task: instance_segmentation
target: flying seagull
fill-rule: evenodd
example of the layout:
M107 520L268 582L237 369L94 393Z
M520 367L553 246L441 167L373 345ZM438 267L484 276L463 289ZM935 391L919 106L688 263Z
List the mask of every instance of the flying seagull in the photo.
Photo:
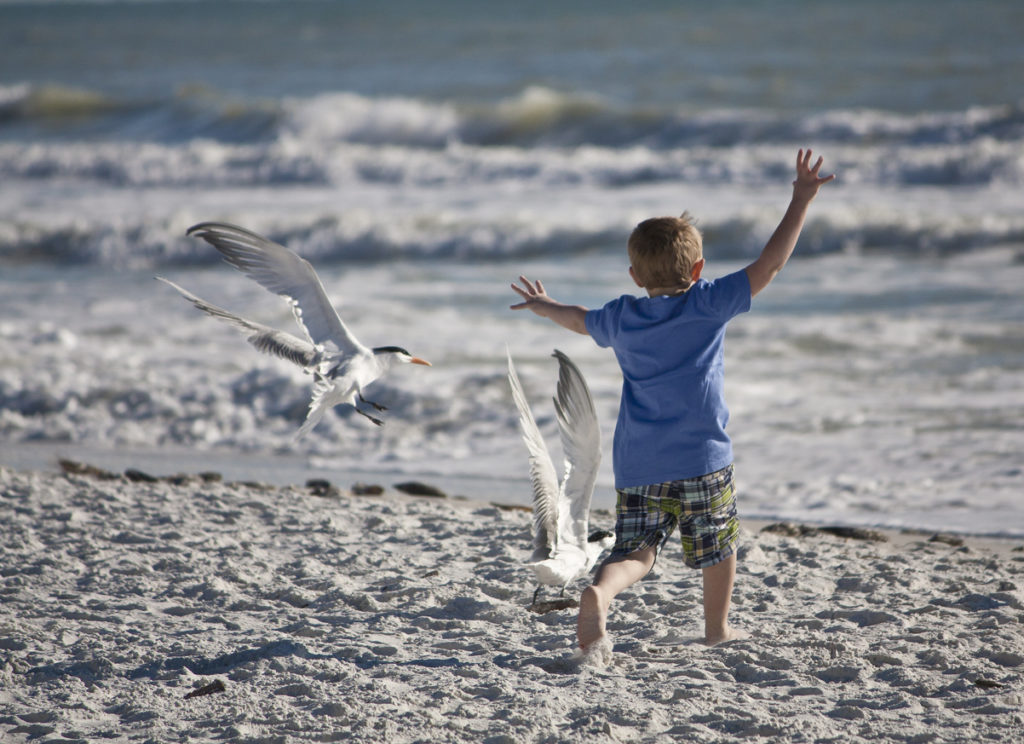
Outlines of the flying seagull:
M559 376L554 401L564 457L563 478L558 482L553 462L527 402L510 354L508 358L508 377L514 400L520 414L520 424L529 455L530 473L533 489L534 551L529 563L539 583L533 599L534 605L542 585L560 587L563 594L568 584L587 575L603 551L614 547L614 534L606 530L599 530L589 534L589 513L600 458L600 433L595 408L587 385L577 366L561 351L555 350L553 355L559 361Z
M267 289L284 297L291 305L295 318L305 333L303 338L248 320L209 303L167 280L157 277L174 288L200 310L230 323L247 335L247 340L259 350L293 362L313 375L314 387L307 417L295 436L300 437L309 432L332 406L347 404L379 426L384 422L359 406L365 404L380 412L387 408L363 397L364 389L379 378L396 362L431 366L428 362L397 346L366 347L352 335L334 309L313 266L293 251L246 229L225 223L205 222L189 228L186 235L200 237L219 251L228 262Z

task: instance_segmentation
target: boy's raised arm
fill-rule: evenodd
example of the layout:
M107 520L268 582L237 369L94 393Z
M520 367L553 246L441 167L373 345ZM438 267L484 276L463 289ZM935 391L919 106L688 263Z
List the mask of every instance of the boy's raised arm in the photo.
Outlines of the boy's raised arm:
M780 223L757 259L745 269L751 286L751 296L756 295L770 283L783 267L791 255L803 226L810 203L822 185L835 179L835 173L824 178L818 175L823 163L822 156L811 166L812 151L802 149L798 151L796 166L796 178L793 183L793 195L788 208Z
M578 305L567 305L559 302L547 295L540 280L532 283L522 274L519 278L523 284L523 288L512 282L511 287L525 301L510 306L511 310L528 309L541 316L549 318L558 324L568 329L584 335L588 334L585 323L585 316L589 309Z

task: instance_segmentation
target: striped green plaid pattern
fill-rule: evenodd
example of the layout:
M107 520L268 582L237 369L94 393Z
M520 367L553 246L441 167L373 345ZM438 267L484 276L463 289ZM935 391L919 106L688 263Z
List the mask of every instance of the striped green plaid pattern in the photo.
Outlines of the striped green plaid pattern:
M737 547L739 524L736 508L732 465L721 470L695 478L617 490L616 544L611 556L627 554L656 545L659 554L678 524L685 564L693 568L702 568L714 565L731 555Z

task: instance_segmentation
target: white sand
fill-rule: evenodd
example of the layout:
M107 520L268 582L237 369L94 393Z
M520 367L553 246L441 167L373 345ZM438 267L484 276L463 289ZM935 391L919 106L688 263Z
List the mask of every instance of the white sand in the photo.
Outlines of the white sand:
M601 670L573 663L574 610L530 613L529 514L471 502L399 496L314 495L307 487L276 489L193 480L180 485L0 470L0 739L4 742L354 741L425 742L720 741L724 740L949 742L1024 740L1024 553L1015 542L969 540L961 547L895 534L887 543L745 531L732 621L753 637L710 649L688 643L701 629L699 576L682 565L675 547L663 554L656 573L615 602L609 624L614 648L611 665ZM218 681L224 690L186 700L185 694ZM594 526L611 526L610 514L595 513Z

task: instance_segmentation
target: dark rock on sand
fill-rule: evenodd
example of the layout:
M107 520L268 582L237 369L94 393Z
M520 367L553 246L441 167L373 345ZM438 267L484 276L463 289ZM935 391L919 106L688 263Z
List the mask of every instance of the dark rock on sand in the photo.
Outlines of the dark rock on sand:
M225 691L226 689L224 682L218 679L209 684L194 690L185 695L185 699L189 699Z
M134 468L129 468L124 471L124 475L130 482L155 483L159 481L157 477Z
M844 538L877 542L887 542L888 538L885 534L879 531L864 528L852 527L820 527L819 531L825 533Z
M67 474L80 475L105 480L116 480L122 477L118 474L90 465L63 458L59 460L59 464L63 472Z
M434 486L415 481L395 484L394 488L401 492L409 495L442 498L447 498L447 494Z
M351 490L354 495L363 496L367 495L372 496L382 495L385 491L384 487L377 484L369 484L357 483L352 485Z
M952 535L940 533L937 533L930 537L928 542L936 542L949 545L955 547L961 547L964 543L963 538Z
M791 537L811 537L827 534L843 538L879 542L888 542L888 537L880 531L856 527L831 526L815 527L804 524L797 524L786 522L780 522L767 525L760 531Z
M576 599L570 598L559 598L551 600L540 600L529 605L527 609L538 614L545 614L556 611L579 607L579 603Z
M338 488L334 486L326 479L309 479L305 485L309 488L313 495L321 497L332 497L336 498L341 496L341 492Z

